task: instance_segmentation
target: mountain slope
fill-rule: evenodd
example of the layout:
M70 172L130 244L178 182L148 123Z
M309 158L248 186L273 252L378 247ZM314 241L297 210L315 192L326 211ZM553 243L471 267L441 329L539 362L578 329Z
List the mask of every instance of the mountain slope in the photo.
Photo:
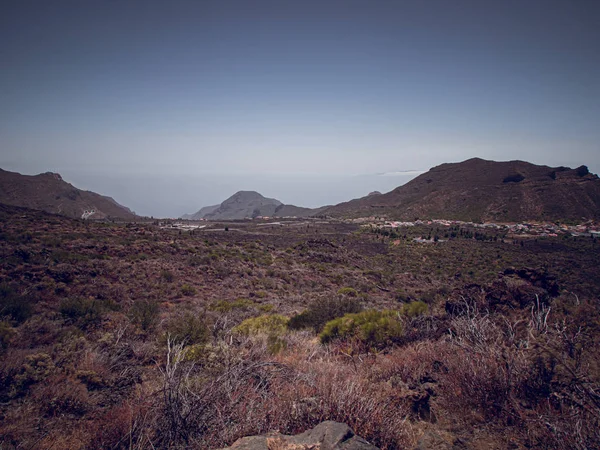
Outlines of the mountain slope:
M136 217L134 213L111 198L89 191L81 190L64 181L59 174L49 172L33 176L24 175L0 169L0 203L60 214L74 218L81 218L85 211L95 211L89 217L94 219L111 218L130 220Z
M584 165L576 169L542 166L520 161L497 162L474 158L460 163L443 164L434 168L388 193L375 196L369 196L343 203L324 210L321 214L337 217L351 217L379 215L397 219L412 220L416 218L441 218L474 221L484 220L503 221L600 219L600 179L589 172Z
M275 199L266 198L257 192L253 191L239 191L220 204L215 210L204 215L204 218L211 220L232 220L250 218L261 216L272 216L276 208L283 204Z
M205 207L193 214L186 214L182 216L183 219L196 220L200 219L215 220L235 220L262 216L275 217L309 217L320 213L325 207L313 209L284 204L278 200L265 197L254 191L239 191L227 199L219 205Z
M329 206L314 208L310 208L300 207L292 205L283 204L277 207L273 215L275 217L309 217L318 215L323 210Z
M220 206L221 205L211 205L213 206L209 206L201 208L200 210L195 213L191 214L186 214L182 215L181 219L192 220L196 220L203 219L205 215L209 214L217 210Z

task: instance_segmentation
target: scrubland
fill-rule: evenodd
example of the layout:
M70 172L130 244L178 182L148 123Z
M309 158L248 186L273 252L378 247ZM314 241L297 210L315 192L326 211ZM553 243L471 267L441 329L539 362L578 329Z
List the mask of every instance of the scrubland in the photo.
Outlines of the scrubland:
M471 230L422 228L399 229L389 236L354 225L328 221L257 226L250 222L233 222L189 233L162 229L152 224L90 223L17 208L0 207L0 445L1 449L158 448L221 448L241 437L276 430L288 435L301 432L325 420L344 422L381 449L411 449L431 435L453 448L598 448L600 444L600 345L600 243L590 238L557 237L508 243L501 234L475 237ZM441 242L426 244L412 242L415 236L439 235Z

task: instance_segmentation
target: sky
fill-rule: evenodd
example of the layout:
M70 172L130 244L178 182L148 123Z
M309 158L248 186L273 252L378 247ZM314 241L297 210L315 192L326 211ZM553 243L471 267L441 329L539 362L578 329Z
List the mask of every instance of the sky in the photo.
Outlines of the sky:
M452 0L229 1L127 0L51 1L9 0L0 3L0 168L31 174L53 170L78 187L110 195L142 215L175 216L220 202L239 189L257 190L267 196L303 206L337 203L376 190L387 191L435 165L477 157L496 160L520 159L539 164L576 167L585 163L594 174L600 172L600 2L577 0ZM413 174L380 175L408 171Z

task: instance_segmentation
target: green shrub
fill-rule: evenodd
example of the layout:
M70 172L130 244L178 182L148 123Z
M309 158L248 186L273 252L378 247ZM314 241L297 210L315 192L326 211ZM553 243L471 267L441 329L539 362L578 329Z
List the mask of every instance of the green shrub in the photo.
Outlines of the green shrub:
M174 274L170 271L166 270L162 270L164 271L161 271L161 278L167 282L171 283L174 279Z
M25 361L19 372L14 378L10 388L9 396L13 398L24 394L28 387L33 384L45 380L54 371L55 366L51 356L45 353L38 353L26 356Z
M342 287L344 288L340 288L337 293L341 295L346 295L351 297L355 297L359 294L358 293L354 288L348 287Z
M101 321L104 309L102 302L96 299L93 299L78 297L62 299L59 305L59 312L68 318L78 322L82 327L86 327Z
M153 300L136 300L130 310L130 317L132 322L140 326L143 331L148 331L154 328L158 319L159 311L158 303Z
M267 313L271 312L275 309L274 305L270 304L262 304L257 307L261 312Z
M101 375L100 375L94 371L90 370L76 370L75 377L86 385L90 389L97 389L103 387L105 384L105 382Z
M169 337L177 342L183 342L188 345L204 344L208 342L210 334L208 326L206 325L204 316L200 316L191 312L186 312L181 316L173 318L167 325L164 336L165 339Z
M403 336L403 328L399 318L397 311L387 310L382 311L368 310L360 313L348 314L327 323L320 335L320 339L322 343L328 343L334 340L341 339L355 339L362 345L368 348L375 348L380 349L397 341Z
M402 314L408 317L415 317L423 315L427 313L429 308L427 304L422 301L414 301L403 305L402 310Z
M188 259L188 264L192 267L196 267L207 263L206 259L203 257L199 255L191 255Z
M256 305L252 300L240 298L233 301L220 300L213 304L210 308L211 310L224 313L229 312L235 309L246 310Z
M274 335L269 335L267 339L267 349L270 354L275 355L280 353L287 348L287 344L286 340L278 336Z
M184 284L181 288L181 293L185 296L192 296L196 294L196 290L193 286L186 284Z
M294 316L290 319L289 326L292 329L313 328L317 333L321 331L327 322L350 313L357 313L363 310L359 300L352 298L329 298L327 299L313 301L308 307L306 311Z
M5 349L9 346L12 339L17 332L11 326L9 322L5 321L0 321L0 349Z
M190 345L185 347L185 353L183 359L185 361L199 361L208 359L211 355L211 350L209 345L203 344L196 344Z
M262 316L247 319L233 329L234 332L244 335L249 335L266 334L272 336L280 336L286 333L290 319L284 316L275 314L276 315L260 315Z
M33 313L33 307L31 299L28 297L17 294L8 284L2 283L0 286L0 317L6 317L18 323L21 323L28 319Z

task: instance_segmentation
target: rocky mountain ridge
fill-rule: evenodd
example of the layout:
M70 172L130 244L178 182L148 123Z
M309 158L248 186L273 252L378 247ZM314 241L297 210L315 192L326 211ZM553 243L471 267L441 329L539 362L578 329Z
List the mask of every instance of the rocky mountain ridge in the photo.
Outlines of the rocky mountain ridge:
M9 205L41 210L51 213L60 214L73 218L84 218L101 219L110 218L126 220L131 220L137 217L133 212L110 197L101 195L93 192L79 189L69 183L64 181L60 175L56 173L48 172L33 176L25 175L0 169L0 203Z
M209 220L236 220L260 217L309 217L319 213L323 208L313 209L284 204L279 200L271 198L267 198L255 191L239 191L218 205L204 207L194 214L187 214L182 216L183 219L196 220L204 219Z
M385 194L368 196L339 204L323 210L321 214L333 217L347 217L382 216L403 220L413 220L418 218L437 219L450 219L470 221L510 221L514 222L537 220L600 220L600 179L583 166L577 168L541 166L521 161L499 162L473 158L460 163L448 163L437 166L407 183Z

